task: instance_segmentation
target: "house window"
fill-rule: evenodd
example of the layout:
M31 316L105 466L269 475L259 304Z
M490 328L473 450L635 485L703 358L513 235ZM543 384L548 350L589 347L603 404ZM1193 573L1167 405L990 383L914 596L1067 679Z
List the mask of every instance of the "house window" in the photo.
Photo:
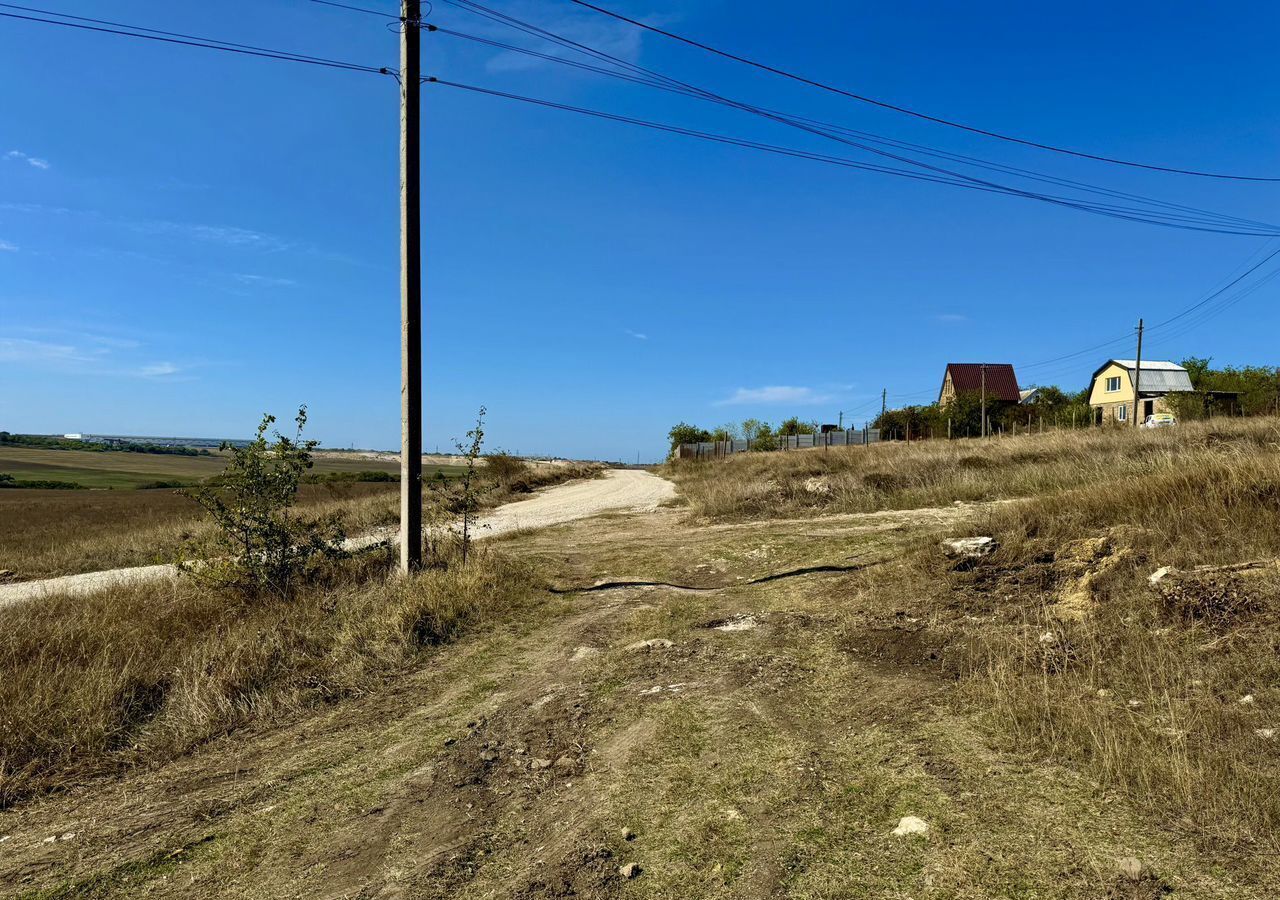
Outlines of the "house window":
M1120 421L1127 421L1127 405L1123 404L1118 407L1117 412L1117 419Z
M1121 388L1121 378L1118 376L1114 376L1106 378L1106 392L1118 392Z

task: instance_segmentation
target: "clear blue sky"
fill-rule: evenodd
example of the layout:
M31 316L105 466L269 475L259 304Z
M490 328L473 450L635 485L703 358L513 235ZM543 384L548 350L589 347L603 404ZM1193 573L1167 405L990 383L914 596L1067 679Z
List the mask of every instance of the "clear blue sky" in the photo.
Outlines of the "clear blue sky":
M490 445L528 453L655 459L676 420L712 425L749 416L864 420L885 386L893 397L927 402L948 360L1035 362L1125 334L1141 315L1156 321L1196 301L1266 244L1263 238L1202 234L1111 220L1043 204L759 154L427 85L423 93L427 448L463 435L478 405L489 407ZM0 19L0 429L243 436L265 409L286 417L300 401L310 405L314 435L330 445L398 445L397 92L393 80ZM803 3L608 0L619 10L815 78L956 119L1089 151L1192 168L1280 175L1280 85L1273 56L1280 9L1267 2L1229 4ZM1280 185L1229 183L1126 170L1003 145L798 86L603 19L560 0L492 0L493 6L728 95L916 142L1266 221L1280 220ZM378 19L297 0L154 1L29 0L50 9L378 65L397 65L397 37ZM424 70L444 78L831 153L853 151L754 117L435 35L424 36ZM1276 364L1276 281L1186 335L1152 335L1144 356ZM1107 355L1132 356L1129 346L1019 374L1078 390ZM529 41L439 2L431 22L508 41ZM392 0L362 0L362 5L395 10Z

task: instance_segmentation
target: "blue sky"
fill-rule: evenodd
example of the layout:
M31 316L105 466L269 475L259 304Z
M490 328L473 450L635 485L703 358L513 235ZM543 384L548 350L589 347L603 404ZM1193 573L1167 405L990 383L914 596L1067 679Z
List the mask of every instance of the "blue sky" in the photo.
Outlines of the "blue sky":
M775 157L429 85L423 90L426 448L449 446L486 404L491 445L521 452L647 460L660 456L670 424L791 416L862 423L887 387L891 400L928 402L947 361L1040 362L1127 333L1141 316L1156 322L1198 300L1267 244L1264 238L1195 233L1113 220L1039 203ZM242 436L265 409L286 418L300 401L310 405L314 435L333 447L398 445L397 89L390 79L0 19L0 429ZM1280 91L1271 39L1280 21L1275 4L1035 4L694 2L610 0L619 10L817 79L966 122L1104 154L1177 166L1280 175ZM492 6L720 93L909 141L1264 221L1279 220L1280 185L1221 182L1128 170L1010 146L851 102L710 57L558 0L492 0ZM437 35L424 36L424 71L453 80L842 156L850 149L748 115ZM378 65L397 65L397 39L379 19L296 0L228 0L214 4L32 0L50 9ZM1144 356L1275 364L1276 285L1268 285L1194 330L1151 335ZM1122 346L1020 373L1020 379L1081 388L1098 362L1133 351ZM534 46L529 40L439 2L430 21L462 31Z

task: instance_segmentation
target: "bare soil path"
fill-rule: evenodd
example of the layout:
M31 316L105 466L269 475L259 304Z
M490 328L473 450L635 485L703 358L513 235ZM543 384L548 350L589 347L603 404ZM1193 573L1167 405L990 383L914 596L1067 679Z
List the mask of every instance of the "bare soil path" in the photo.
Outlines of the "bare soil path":
M527 499L503 505L478 521L476 538L492 537L518 530L539 528L613 511L651 511L676 495L672 483L643 470L609 470L600 478L560 485L538 492ZM114 569L4 585L0 585L0 606L55 595L81 596L119 586L177 576L177 570L170 564ZM397 530L389 529L349 539L346 543L347 550L359 550L394 538Z
M497 544L534 561L556 585L590 585L602 579L714 585L698 593L657 586L548 595L528 613L447 647L377 691L344 701L298 721L258 726L211 742L174 762L93 783L0 813L0 893L25 897L637 898L1040 898L1257 898L1263 875L1225 872L1123 799L1062 765L1001 752L985 739L979 716L965 708L957 642L998 611L998 601L931 606L925 598L886 597L849 561L894 559L981 513L980 508L946 509L708 527L673 509L565 522L554 528L507 531ZM907 815L929 823L925 836L895 837L892 829ZM1140 859L1141 877L1125 877L1117 860ZM542 520L523 510L507 529Z

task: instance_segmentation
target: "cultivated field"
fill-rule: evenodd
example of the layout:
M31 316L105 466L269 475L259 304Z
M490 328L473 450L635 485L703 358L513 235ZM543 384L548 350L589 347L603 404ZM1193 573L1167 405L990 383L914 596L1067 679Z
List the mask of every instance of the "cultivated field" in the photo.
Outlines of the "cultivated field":
M410 580L385 577L387 560L369 557L340 564L292 601L226 602L185 584L0 610L0 774L0 883L19 896L236 897L240 896L898 898L1267 898L1280 876L1280 422L1254 419L1148 432L1118 431L752 456L667 469L682 494L680 505L502 536L465 569L445 546L436 568ZM942 538L992 536L995 552L965 560L941 552ZM894 834L906 816L922 820L921 833Z
M25 580L170 561L183 545L199 541L205 532L196 505L176 492L174 484L193 484L221 473L226 464L226 455L191 456L0 447L0 471L22 480L46 480L80 484L93 490L0 489L0 571L10 571L9 580ZM345 511L353 533L389 524L396 520L398 486L395 482L339 482L302 485L300 504L311 512ZM311 474L316 477L371 472L399 475L399 462L387 457L318 453ZM424 480L457 478L465 468L453 460L424 465ZM534 486L574 476L576 470L569 466L563 475L548 465L549 478L536 477Z

